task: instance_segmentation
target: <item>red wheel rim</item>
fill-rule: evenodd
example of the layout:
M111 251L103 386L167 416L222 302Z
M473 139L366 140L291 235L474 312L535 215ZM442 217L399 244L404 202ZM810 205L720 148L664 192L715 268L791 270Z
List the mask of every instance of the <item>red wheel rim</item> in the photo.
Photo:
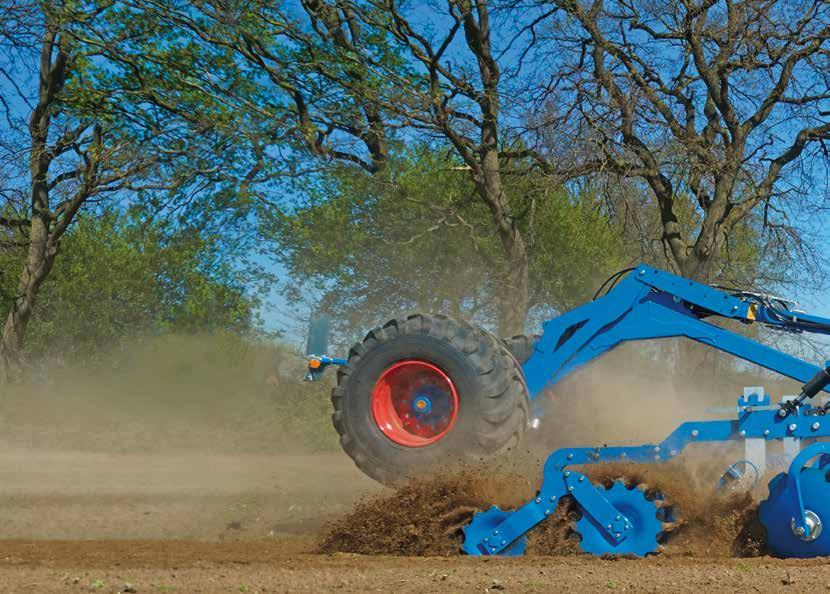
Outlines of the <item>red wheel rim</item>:
M371 402L373 418L378 427L391 441L406 447L422 447L433 444L445 437L455 424L458 410L458 396L452 381L441 369L429 363L418 360L404 360L387 368L376 383L371 396Z

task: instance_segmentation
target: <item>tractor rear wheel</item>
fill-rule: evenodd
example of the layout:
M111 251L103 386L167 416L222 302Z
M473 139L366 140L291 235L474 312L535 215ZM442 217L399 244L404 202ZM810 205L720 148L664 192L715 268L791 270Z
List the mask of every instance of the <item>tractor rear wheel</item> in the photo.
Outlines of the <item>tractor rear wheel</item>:
M501 342L482 329L443 316L416 314L402 319L395 319L369 332L362 342L353 346L349 354L348 365L339 369L337 386L332 393L334 425L339 434L342 447L364 473L384 484L389 484L459 460L475 460L491 456L517 446L521 443L528 421L529 400L520 367Z

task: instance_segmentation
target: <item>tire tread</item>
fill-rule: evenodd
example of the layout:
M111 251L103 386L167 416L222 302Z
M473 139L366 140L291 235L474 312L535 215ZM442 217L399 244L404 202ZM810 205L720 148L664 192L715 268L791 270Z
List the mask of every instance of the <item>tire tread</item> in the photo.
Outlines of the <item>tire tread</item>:
M341 368L337 376L338 384L332 389L331 399L334 409L332 422L339 435L342 448L364 473L384 484L390 484L401 478L406 469L392 468L371 454L349 435L345 402L349 388L350 372L371 351L400 336L415 334L428 335L446 342L465 355L478 374L482 391L480 395L480 419L475 425L475 435L465 452L459 452L459 456L471 459L479 459L500 453L512 443L521 444L529 416L529 403L519 362L505 341L501 341L489 332L465 322L456 320L443 315L415 314L393 319L367 333L363 341L352 346L349 352L348 365Z

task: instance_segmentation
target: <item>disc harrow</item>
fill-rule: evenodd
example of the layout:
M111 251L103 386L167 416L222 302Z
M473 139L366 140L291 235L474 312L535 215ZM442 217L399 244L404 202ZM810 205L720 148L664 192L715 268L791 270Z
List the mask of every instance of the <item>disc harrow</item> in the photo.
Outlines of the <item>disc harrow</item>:
M580 548L585 552L596 555L632 555L640 557L660 552L661 544L680 523L677 519L679 512L659 493L653 493L645 483L629 488L622 478L608 486L591 484L586 476L570 467L614 461L636 463L665 461L678 456L690 443L744 441L748 451L757 451L770 440L798 440L830 437L830 422L823 423L824 409L805 404L791 411L785 405L769 406L769 396L749 392L738 400L739 417L734 420L695 421L682 424L660 444L623 447L567 448L553 452L545 463L543 484L534 499L513 511L493 509L486 513L486 521L473 519L475 529L465 531L464 551L472 555L499 555L506 549L514 555L525 548L518 545L532 528L549 517L562 497L571 497L582 515L572 528L581 538ZM769 485L769 499L761 504L760 519L767 532L770 549L782 557L830 556L830 530L824 532L822 523L830 518L830 442L816 442L806 447L793 460L788 472L779 474ZM764 468L764 460L755 460L751 466ZM734 464L725 474L732 476Z
M511 512L503 511L496 506L492 506L489 510L476 513L469 525L463 528L465 539L461 550L473 556L477 552L473 549L468 550L466 547L473 543L483 542L487 545L499 543L502 547L501 552L502 556L519 556L524 554L527 543L524 535L509 543L501 537L498 528L507 518Z

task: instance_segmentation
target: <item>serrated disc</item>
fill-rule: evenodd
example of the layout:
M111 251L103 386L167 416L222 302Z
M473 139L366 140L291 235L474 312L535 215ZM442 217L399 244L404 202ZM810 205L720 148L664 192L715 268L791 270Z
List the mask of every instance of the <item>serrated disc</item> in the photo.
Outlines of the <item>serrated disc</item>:
M642 491L636 488L628 489L624 483L616 482L608 490L601 486L597 489L614 508L629 520L632 527L625 531L626 538L618 543L606 537L605 531L598 525L590 514L584 510L582 517L577 523L577 531L582 538L580 546L583 551L599 556L609 554L644 556L658 550L658 538L662 530L661 522L658 518L658 509L654 502L647 499Z

